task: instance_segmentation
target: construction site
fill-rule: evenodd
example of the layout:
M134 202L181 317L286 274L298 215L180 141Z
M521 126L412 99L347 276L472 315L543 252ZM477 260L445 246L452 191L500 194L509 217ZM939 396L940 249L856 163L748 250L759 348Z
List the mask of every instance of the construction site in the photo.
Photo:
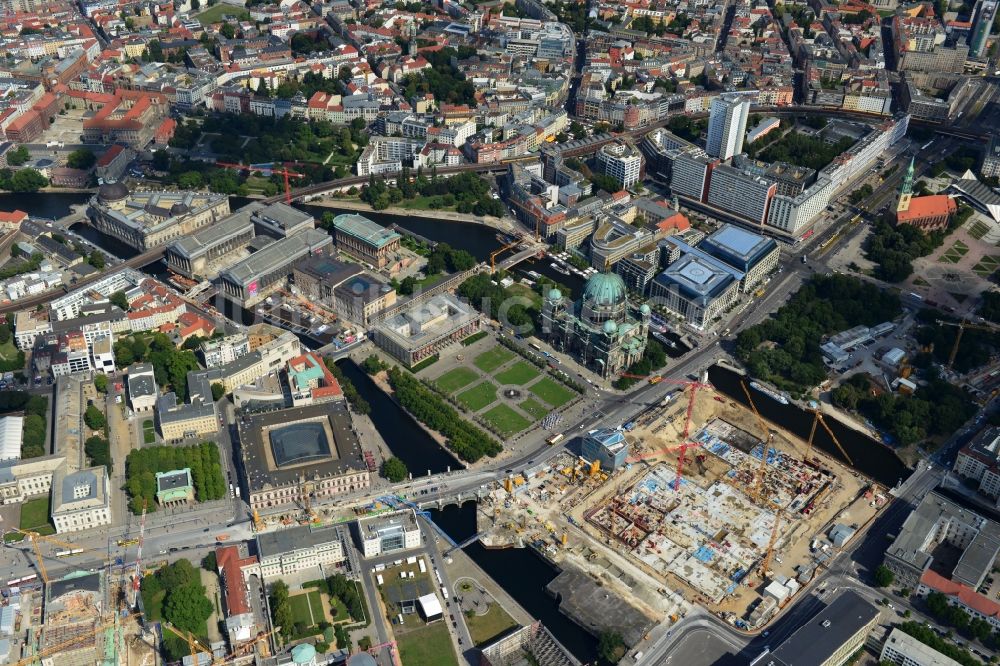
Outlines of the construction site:
M628 457L613 470L602 470L600 463L566 451L541 469L505 479L480 507L479 522L482 542L488 547L533 546L556 564L578 566L593 576L622 583L640 609L684 613L684 603L698 603L739 627L761 627L826 565L885 506L887 494L842 461L852 462L817 411L808 442L794 437L776 424L767 424L756 412L749 389L750 409L716 394L709 384L686 381L687 387L619 429L628 444ZM840 460L812 446L818 429L824 430L839 447Z

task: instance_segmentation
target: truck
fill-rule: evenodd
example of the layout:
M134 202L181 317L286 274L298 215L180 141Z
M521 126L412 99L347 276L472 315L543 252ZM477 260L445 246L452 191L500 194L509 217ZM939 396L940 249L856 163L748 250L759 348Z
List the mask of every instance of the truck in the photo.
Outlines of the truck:
M420 559L418 563L419 565L419 569L421 573L426 573L427 571L425 563L423 559Z
M381 586L384 584L384 580L382 575L380 574L376 574L376 580L378 585Z

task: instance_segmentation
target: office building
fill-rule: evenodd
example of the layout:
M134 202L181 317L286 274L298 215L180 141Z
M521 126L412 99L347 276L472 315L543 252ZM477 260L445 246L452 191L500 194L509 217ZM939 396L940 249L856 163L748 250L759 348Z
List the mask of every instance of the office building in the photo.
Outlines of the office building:
M745 293L752 290L777 268L780 254L777 242L773 239L762 236L732 225L726 224L702 240L698 245L698 249L735 268L742 272L741 288Z
M642 154L634 144L625 140L618 140L601 147L596 156L598 170L607 176L614 179L621 189L628 189L641 180L644 175L644 159Z
M700 253L686 252L655 278L650 287L650 298L652 302L669 310L695 328L704 329L736 303L739 296L742 273L713 257Z
M730 166L724 164L715 167L711 173L707 200L709 204L760 225L766 223L771 202L777 191L777 184L767 178L750 174Z
M624 465L630 449L629 445L623 432L618 429L603 428L589 431L582 440L582 456L589 461L599 461L601 470L613 471Z
M458 342L479 331L482 323L482 315L472 307L448 293L441 293L411 306L406 310L379 323L371 332L374 342L388 353L410 367L435 354L443 348Z
M331 237L325 231L309 228L271 243L220 273L222 292L228 297L246 307L257 304L272 293L287 286L289 277L292 273L295 263L310 255L318 253L332 244Z
M978 0L975 7L971 30L968 38L969 56L973 58L979 58L985 56L990 35L998 14L998 8L1000 4L997 0Z
M193 438L218 432L219 428L218 416L211 390L211 383L206 372L190 371L187 376L188 404L179 401L175 392L171 391L159 397L156 402L156 423L164 441L168 443L179 442L187 438Z
M207 340L201 343L199 351L206 368L212 368L230 363L250 353L249 339L246 334L238 333L228 336Z
M706 152L710 156L725 161L742 152L743 145L751 102L749 97L740 94L724 93L712 101L709 122Z
M251 351L229 363L207 370L196 372L205 376L210 384L221 383L226 393L230 393L239 387L253 382L271 373L277 373L286 362L300 353L299 339L291 331L286 331L275 337L267 337L266 341L255 346L255 336L249 336Z
M91 198L87 214L96 229L141 252L183 237L219 220L230 214L228 195L203 192L140 191L132 192L122 183L106 183L100 187L97 194Z
M981 431L958 452L952 471L964 478L976 483L980 493L1000 503L1000 428L990 426Z
M984 178L1000 177L1000 133L992 135L985 151L984 158L980 172Z
M915 589L934 561L933 551L940 546L948 546L961 552L950 574L950 580L975 590L981 585L989 573L1000 550L1000 526L932 491L928 494L906 519L899 533L884 555L884 565L893 572L898 585Z
M346 560L346 555L343 550L341 528L337 526L328 526L316 527L309 525L289 528L258 534L256 538L257 552L259 556L259 570L264 580L291 575L317 567L335 567Z
M364 461L358 439L353 427L350 414L344 401L334 401L246 416L239 422L239 433L249 495L247 499L252 509L262 513L284 511L305 501L315 504L370 488L370 474Z
M671 162L671 173L670 188L672 193L701 202L707 199L712 171L719 162L710 158L700 149L694 148L692 149L676 151Z
M557 349L572 355L582 364L604 378L614 378L641 358L645 350L651 313L649 306L643 304L636 314L630 311L625 283L619 275L612 273L597 273L588 279L581 298L574 303L564 296L559 289L551 289L543 300L541 336Z
M419 548L421 544L421 533L414 511L409 509L387 514L383 514L375 517L359 519L356 524L358 537L362 547L363 556L367 559L396 552Z
M152 363L137 363L127 367L127 378L126 382L130 406L134 412L139 413L150 412L155 406L158 393Z
M357 214L342 214L335 217L333 223L334 237L337 249L347 254L370 264L378 270L387 266L400 248L401 236L394 231L384 228Z
M820 612L809 620L775 648L756 662L760 666L841 666L856 652L862 648L868 635L878 623L879 610L854 591L849 590L842 593Z
M52 476L51 517L57 534L80 531L111 524L110 491L107 473L107 469L103 466L82 469L78 471L70 471L69 467L64 465L57 468Z
M946 656L903 631L897 628L893 628L886 639L879 657L879 664L888 662L901 666L959 666L959 662Z
M796 236L802 229L813 222L823 211L828 204L833 193L833 182L825 175L819 178L800 193L794 196L777 194L773 197L768 214L767 225L781 230Z

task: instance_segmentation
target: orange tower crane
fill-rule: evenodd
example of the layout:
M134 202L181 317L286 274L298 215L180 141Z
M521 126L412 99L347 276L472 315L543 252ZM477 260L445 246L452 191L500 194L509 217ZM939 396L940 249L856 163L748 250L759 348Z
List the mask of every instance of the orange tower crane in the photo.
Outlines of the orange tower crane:
M745 382L740 381L740 384L746 396L751 409L757 420L763 435L761 460L752 494L752 498L759 504L763 488L763 484L766 474L767 456L769 447L772 437L770 432L759 413L755 405Z
M522 243L522 239L515 239L515 240L504 245L490 254L490 259L491 273L496 273L496 264L495 260L498 255Z
M774 546L776 542L779 530L779 526L785 509L781 508L774 514L774 522L767 549L759 570L759 574L762 578L767 575L766 573L769 569L774 550Z
M690 389L688 406L686 412L684 428L681 435L681 442L679 447L668 447L652 453L642 455L629 459L629 463L660 455L666 452L680 448L676 476L673 486L675 490L679 489L683 476L683 467L687 450L699 446L699 443L690 441L693 410L698 389L715 389L712 385L706 382L687 380L664 379L664 382L683 385ZM643 376L624 374L626 376L643 379Z
M279 169L275 167L273 163L245 165L221 162L215 162L215 166L218 166L243 171L258 171L266 175L275 174L282 175L284 180L285 196L285 203L291 205L290 186L289 177L300 178L305 177L305 175L300 173L288 170L284 165Z
M847 462L853 466L853 461L834 434L831 429L826 423L822 414L819 410L814 408L814 422L812 426L809 439L807 443L806 457L808 458L812 448L817 422L821 424Z

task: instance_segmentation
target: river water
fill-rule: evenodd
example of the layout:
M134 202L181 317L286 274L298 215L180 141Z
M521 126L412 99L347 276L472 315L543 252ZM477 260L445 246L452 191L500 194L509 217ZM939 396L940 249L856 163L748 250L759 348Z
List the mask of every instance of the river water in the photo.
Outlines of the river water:
M558 575L559 571L543 559L531 548L486 549L477 541L464 549L465 553L492 578L531 615L542 622L556 638L582 662L591 663L597 659L597 639L560 612L556 599L545 590L545 586ZM467 502L460 507L452 505L442 510L431 510L432 518L453 540L459 542L473 535L476 528L476 510L474 502Z
M597 640L558 611L557 601L543 589L559 572L530 549L487 550L477 542L464 549L466 553L533 616L541 620L564 646L584 662L596 660ZM376 427L388 446L416 474L444 472L449 466L455 469L460 466L394 402L380 390L358 366L348 359L337 363L372 406ZM364 211L364 216L383 226L395 224L429 239L446 242L456 248L468 251L479 260L489 260L489 253L500 246L496 231L484 225ZM827 422L859 471L887 486L892 486L910 473L892 450L867 436L828 417ZM0 210L24 210L35 216L57 218L69 213L69 205L87 200L86 194L12 195L0 195ZM812 423L812 415L793 405L783 405L761 393L750 389L754 403L762 416L803 439L807 439ZM464 540L475 532L475 504L467 503L462 506L432 512L435 521L456 541ZM719 392L742 404L747 404L737 373L716 366L709 371L709 379ZM578 295L582 289L583 279L552 270L548 259L533 259L518 266L517 273L533 270L562 284ZM73 231L120 257L126 258L136 255L135 251L89 227L78 225ZM817 428L814 446L840 459L842 455L823 428ZM221 300L215 306L238 321L253 322L252 314ZM304 209L318 217L324 212L354 212L304 204ZM157 262L143 269L159 277L166 274L162 262ZM234 197L232 203L234 209L247 201Z
M910 472L894 452L887 446L831 417L827 417L825 421L850 457L855 469L888 487L892 487L899 481L909 476ZM760 392L750 388L754 405L763 418L776 424L804 440L808 439L813 420L812 414L794 405L784 405ZM713 366L709 372L709 380L717 390L738 403L748 407L747 399L739 382L746 381L749 387L749 379L719 366ZM818 425L814 439L814 446L842 461L843 456L825 430Z
M0 211L9 212L16 210L21 210L33 217L56 219L63 217L71 212L70 205L85 203L90 198L91 194L83 193L42 192L38 193L0 193Z

